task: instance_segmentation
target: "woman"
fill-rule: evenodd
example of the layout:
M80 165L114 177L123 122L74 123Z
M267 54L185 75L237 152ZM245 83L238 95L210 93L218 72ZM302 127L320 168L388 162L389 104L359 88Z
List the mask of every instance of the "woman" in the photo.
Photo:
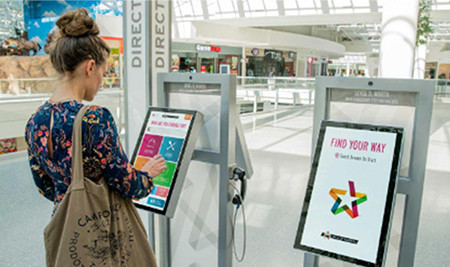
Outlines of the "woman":
M92 101L96 95L102 83L102 78L107 69L107 60L110 50L105 42L98 37L99 31L98 27L86 9L80 9L63 14L56 22L58 29L55 37L49 47L51 63L60 75L58 86L48 101L43 104L29 120L26 127L26 140L28 147L30 165L35 183L42 195L55 203L54 214L63 199L72 179L72 160L71 156L72 146L72 132L74 120L76 115L83 105L81 100ZM112 115L107 109L97 106L90 106L83 118L82 128L83 138L82 143L84 176L98 184L103 176L109 187L124 198L133 199L143 198L151 192L153 185L152 178L160 174L166 167L164 160L160 155L149 161L140 171L133 168L124 153Z

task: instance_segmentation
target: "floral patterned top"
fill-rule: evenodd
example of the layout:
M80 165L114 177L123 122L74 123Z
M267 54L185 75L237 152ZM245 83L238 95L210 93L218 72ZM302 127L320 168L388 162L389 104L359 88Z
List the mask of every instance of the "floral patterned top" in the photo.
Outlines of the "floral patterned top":
M72 144L72 130L76 115L83 105L75 100L54 104L46 101L28 121L25 134L28 147L29 161L35 183L40 193L55 204L54 212L62 200L71 182L72 162L71 158ZM122 197L130 199L139 199L145 197L151 192L153 185L152 178L145 173L134 169L129 162L120 142L118 133L111 113L105 108L97 106L90 106L87 111L82 121L84 176L98 183L103 176L110 187L118 192ZM53 158L49 156L47 143L49 134L50 118L52 108L53 112L52 140Z

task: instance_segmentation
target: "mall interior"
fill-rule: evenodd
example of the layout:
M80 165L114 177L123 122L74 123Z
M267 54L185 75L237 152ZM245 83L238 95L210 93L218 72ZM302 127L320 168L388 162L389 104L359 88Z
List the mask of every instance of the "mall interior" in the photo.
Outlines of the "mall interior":
M32 178L24 135L25 125L32 114L49 99L58 76L51 63L46 49L57 19L66 12L85 7L99 27L101 37L111 49L102 85L94 101L83 104L105 106L113 115L122 145L136 168L141 158L149 128L166 137L168 150L181 139L169 182L157 176L150 197L135 202L159 266L188 267L283 267L287 266L326 267L368 266L435 267L450 266L450 190L450 0L103 0L81 1L0 0L0 229L0 266L46 266L44 229L52 218L53 203L40 195ZM153 128L155 113L165 118L185 113L199 122L197 132L193 121L187 131Z

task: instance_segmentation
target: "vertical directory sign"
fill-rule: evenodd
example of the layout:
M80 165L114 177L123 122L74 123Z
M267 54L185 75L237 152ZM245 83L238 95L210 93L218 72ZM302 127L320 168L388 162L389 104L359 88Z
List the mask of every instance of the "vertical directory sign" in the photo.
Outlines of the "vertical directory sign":
M403 134L403 129L394 127L327 121L323 121L320 130L315 152L295 243L294 247L309 252L341 260L366 266L382 266L384 261L397 180Z
M186 167L189 163L201 123L202 115L195 111L169 109L152 107L148 111L133 157L134 168L141 170L146 163L157 155L161 155L165 159L166 169L159 175L153 178L153 188L149 195L145 198L134 201L137 206L157 213L170 216L166 213L172 201L176 205L187 167L182 168L183 163ZM175 209L170 209L171 213Z
M125 81L124 88L125 100L126 144L127 152L130 153L135 146L139 132L134 129L139 129L144 120L147 109L150 103L150 93L148 92L149 84L149 66L147 58L149 57L148 48L148 33L147 29L148 19L148 1L140 0L124 1L124 26L123 30L124 34L124 51L125 71L124 75Z

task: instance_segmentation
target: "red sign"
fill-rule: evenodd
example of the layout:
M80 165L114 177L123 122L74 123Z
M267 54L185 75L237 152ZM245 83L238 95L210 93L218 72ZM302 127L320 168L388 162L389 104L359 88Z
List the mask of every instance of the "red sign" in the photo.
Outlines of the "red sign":
M217 46L207 45L203 45L197 44L196 46L196 50L198 51L215 52L219 53L221 51L221 47Z

